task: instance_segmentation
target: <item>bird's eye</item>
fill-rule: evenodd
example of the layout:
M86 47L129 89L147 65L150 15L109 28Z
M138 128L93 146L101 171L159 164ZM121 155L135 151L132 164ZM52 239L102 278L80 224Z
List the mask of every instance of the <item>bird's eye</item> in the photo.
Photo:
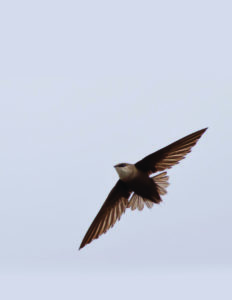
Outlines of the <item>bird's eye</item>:
M119 167L125 167L127 165L124 163L120 164L119 163Z

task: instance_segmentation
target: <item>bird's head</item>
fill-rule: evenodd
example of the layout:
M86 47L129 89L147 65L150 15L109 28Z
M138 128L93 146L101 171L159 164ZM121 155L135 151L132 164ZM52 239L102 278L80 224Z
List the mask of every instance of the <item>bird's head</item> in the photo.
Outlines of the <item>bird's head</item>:
M134 175L135 171L136 170L134 165L133 164L125 163L121 163L114 166L114 167L116 170L118 174L120 179L126 181L126 180L131 178Z

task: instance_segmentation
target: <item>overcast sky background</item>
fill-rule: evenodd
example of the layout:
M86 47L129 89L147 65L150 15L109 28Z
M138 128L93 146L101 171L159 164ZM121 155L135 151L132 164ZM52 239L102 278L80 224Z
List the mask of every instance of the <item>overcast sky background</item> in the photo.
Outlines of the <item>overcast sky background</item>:
M232 97L232 82L231 1L127 1L21 1L2 2L0 12L1 47L0 52L0 183L1 208L0 213L0 280L3 285L0 290L1 299L113 299L125 298L142 299L231 299L232 261L231 137ZM83 236L117 179L113 165L120 162L134 162L183 136L208 126L208 130L186 159L169 171L171 184L162 204L140 212L128 211L112 229L82 250L77 251Z

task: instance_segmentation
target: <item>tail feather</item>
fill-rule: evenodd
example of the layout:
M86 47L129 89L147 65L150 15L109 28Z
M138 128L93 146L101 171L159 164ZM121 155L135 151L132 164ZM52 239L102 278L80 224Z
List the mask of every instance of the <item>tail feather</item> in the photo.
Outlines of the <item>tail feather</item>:
M142 210L144 207L144 202L142 197L134 193L129 202L127 206L127 208L131 208L131 210L135 210L137 208L138 210Z
M152 208L154 204L155 203L148 199L144 199L143 198L144 202L148 208Z
M153 177L152 178L154 182L155 182L157 186L158 192L161 195L165 195L167 193L166 189L169 185L168 181L169 177L168 175L167 177L167 172L163 172Z

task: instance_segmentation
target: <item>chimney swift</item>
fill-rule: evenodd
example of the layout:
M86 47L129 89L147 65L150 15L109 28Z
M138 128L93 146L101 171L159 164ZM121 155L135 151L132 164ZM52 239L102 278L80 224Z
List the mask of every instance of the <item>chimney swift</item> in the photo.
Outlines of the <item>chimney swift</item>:
M184 159L185 157L207 129L206 127L185 137L151 154L134 164L126 163L121 163L114 166L119 176L119 179L111 191L108 196L84 237L79 249L90 243L92 240L96 239L114 225L117 220L120 220L121 215L125 212L126 208L142 210L145 204L150 209L154 203L159 204L162 200L161 196L167 193L166 189L169 184L168 179L167 172L161 172L170 168L174 165L178 164L180 160ZM151 174L155 173L160 172L157 176L151 176Z

